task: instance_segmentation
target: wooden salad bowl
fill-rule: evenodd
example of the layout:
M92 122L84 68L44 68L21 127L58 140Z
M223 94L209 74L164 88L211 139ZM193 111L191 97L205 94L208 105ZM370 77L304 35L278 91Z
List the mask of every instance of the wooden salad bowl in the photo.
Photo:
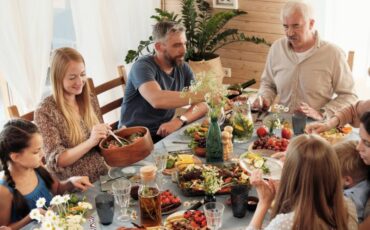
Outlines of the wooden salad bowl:
M99 143L99 147L102 155L109 166L114 167L123 167L128 166L146 158L150 154L153 149L153 142L149 130L145 127L139 126L134 127L119 129L115 134L120 137L128 139L132 134L139 133L143 134L143 136L136 139L129 144L119 147L109 148L105 147L108 142L115 138L111 135L104 139Z

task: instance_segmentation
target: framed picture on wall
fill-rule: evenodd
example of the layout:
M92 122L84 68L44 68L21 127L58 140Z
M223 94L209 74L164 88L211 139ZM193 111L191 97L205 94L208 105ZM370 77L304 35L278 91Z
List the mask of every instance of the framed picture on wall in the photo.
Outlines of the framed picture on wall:
M213 0L213 7L216 8L233 9L238 9L238 0Z

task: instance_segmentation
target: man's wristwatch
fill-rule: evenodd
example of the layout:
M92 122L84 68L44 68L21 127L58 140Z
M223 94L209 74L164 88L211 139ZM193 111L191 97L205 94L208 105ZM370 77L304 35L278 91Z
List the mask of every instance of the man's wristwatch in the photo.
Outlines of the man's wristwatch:
M177 116L178 119L182 122L182 126L185 126L188 122L188 120L185 116L181 115L182 116Z

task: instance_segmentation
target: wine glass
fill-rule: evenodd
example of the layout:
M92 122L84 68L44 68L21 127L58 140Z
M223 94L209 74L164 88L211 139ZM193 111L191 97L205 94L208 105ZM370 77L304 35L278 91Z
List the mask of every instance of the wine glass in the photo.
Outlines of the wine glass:
M158 185L160 190L162 190L162 188L163 184L167 182L167 181L163 179L163 171L166 167L168 155L168 153L164 150L157 151L159 150L153 152L153 156L155 164L157 168L158 174Z
M117 179L112 185L112 189L116 202L120 207L121 213L122 214L117 217L117 220L122 221L126 221L130 220L130 216L127 214L127 210L129 206L130 197L131 185L130 181L126 179L122 178L121 179Z

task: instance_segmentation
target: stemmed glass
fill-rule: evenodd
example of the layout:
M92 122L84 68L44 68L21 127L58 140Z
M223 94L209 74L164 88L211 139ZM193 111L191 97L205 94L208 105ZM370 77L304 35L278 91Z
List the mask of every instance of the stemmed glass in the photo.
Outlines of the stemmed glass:
M120 207L121 213L122 214L117 217L117 220L122 221L126 221L130 220L130 216L127 214L127 210L129 206L130 197L131 185L130 181L126 179L122 178L123 179L117 179L112 185L112 189L116 202Z
M221 228L222 224L222 217L224 209L224 205L222 203L218 202L209 202L204 205L204 212L206 217L207 223L207 227L211 230L216 230Z
M163 171L166 167L167 162L168 154L165 150L160 150L162 151L154 151L153 154L154 161L157 168L158 176L158 185L160 190L162 190L162 188L163 184L167 182L167 181L163 179Z

